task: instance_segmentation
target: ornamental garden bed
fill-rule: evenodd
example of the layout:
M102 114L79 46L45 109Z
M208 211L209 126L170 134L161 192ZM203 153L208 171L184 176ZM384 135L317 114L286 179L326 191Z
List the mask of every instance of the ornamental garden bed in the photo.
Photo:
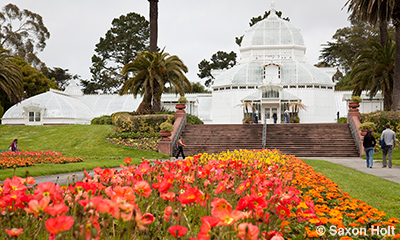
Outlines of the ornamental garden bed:
M30 177L25 179L17 177L6 179L2 186L0 227L5 230L0 232L0 238L4 239L13 235L20 239L209 239L350 239L339 234L350 228L366 229L365 235L353 235L351 239L365 239L400 238L397 230L392 229L399 219L389 217L383 212L346 194L333 182L321 174L314 172L312 168L296 157L283 155L278 151L261 150L257 151L239 150L217 154L200 154L181 161L151 162L144 160L138 165L130 165L130 158L126 158L123 170L94 168L94 176L86 175L86 179L61 187L52 183L41 183L34 186L34 179ZM371 236L376 228L393 230L390 236ZM337 234L333 237L329 235L334 228Z

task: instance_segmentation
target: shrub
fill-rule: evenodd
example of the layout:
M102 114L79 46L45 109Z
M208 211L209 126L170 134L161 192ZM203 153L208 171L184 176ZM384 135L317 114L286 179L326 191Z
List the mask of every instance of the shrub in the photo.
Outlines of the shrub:
M173 123L174 119L174 115L166 114L139 115L133 115L127 112L120 112L112 114L112 120L113 124L117 127L119 132L133 132L137 133L139 132L156 133L160 131L160 124L166 121Z
M369 130L374 131L376 127L375 123L371 122L365 122L363 123L359 126L359 130Z
M94 125L113 125L111 116L100 116L102 117L98 117L91 120L91 124Z
M165 131L172 132L174 129L172 124L168 122L164 122L160 124L160 129L161 131Z
M338 123L347 123L347 118L346 117L342 117L338 119L337 122Z
M362 102L362 100L360 96L352 96L350 100L350 102L358 102L358 103Z
M133 132L122 132L116 131L108 135L108 138L127 139L133 139L146 138L150 138L159 137L159 132L150 133L144 132L137 132L139 133Z
M186 97L182 96L178 99L178 103L186 104L188 101Z
M360 114L362 115L360 119L362 123L367 122L371 122L375 123L376 127L375 131L380 133L385 129L385 125L388 124L390 125L392 130L396 132L400 132L400 112L386 111L377 111L378 112Z
M193 124L191 125L198 124L204 124L198 117L190 114L186 114L187 120L187 124Z

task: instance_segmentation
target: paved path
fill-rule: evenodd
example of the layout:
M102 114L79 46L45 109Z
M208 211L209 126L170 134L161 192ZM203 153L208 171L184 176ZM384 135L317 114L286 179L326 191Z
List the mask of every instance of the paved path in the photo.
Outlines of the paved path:
M330 162L339 164L356 170L364 173L377 176L390 181L395 182L400 184L400 166L392 166L392 168L382 168L382 164L381 162L379 163L374 160L374 163L372 168L367 168L366 165L366 160L361 158L337 158L315 157L310 157L308 158L303 158L306 159L313 159L322 160Z
M377 176L400 184L400 166L394 166L391 168L382 168L382 163L374 162L373 168L366 168L366 160L361 158L337 158L315 157L309 157L303 159L313 159L322 160L343 165L361 172ZM69 173L53 175L45 176L35 177L36 183L47 182L52 182L57 183L61 185L65 185L72 182L73 175L75 175L75 182L82 180L84 176L83 172L78 172L74 173ZM89 174L91 175L94 173L90 170ZM122 168L114 168L120 170Z

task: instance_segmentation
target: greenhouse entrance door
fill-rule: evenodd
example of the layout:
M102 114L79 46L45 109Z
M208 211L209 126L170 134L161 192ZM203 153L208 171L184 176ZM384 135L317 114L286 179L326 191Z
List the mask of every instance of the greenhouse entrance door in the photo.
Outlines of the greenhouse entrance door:
M280 114L278 112L279 106L277 105L271 105L269 106L265 106L264 109L264 119L266 120L267 124L272 124L274 123L273 118L273 114L276 113L277 115L277 123L280 123Z

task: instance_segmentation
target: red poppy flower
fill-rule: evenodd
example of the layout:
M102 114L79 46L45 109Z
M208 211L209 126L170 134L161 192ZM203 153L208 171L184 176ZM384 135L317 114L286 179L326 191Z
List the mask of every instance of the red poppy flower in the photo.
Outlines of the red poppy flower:
M47 229L49 233L54 234L56 234L62 231L66 231L70 229L73 225L74 221L74 218L70 216L62 215L55 218L49 218L46 222L45 224Z
M172 206L167 206L165 210L164 211L164 220L168 222L170 221L170 217L172 212Z
M169 192L167 193L162 193L161 192L160 197L165 200L174 201L175 199L176 194L173 192Z
M21 234L23 230L22 228L16 229L18 228L14 228L10 229L5 229L5 231L6 231L8 235L13 236L17 236Z
M184 193L179 196L178 199L182 204L188 204L196 201L201 194L200 193L196 186L195 188L191 188L187 189Z
M256 240L258 239L259 229L257 226L253 225L250 223L242 223L238 225L237 229L238 233L237 232L237 237L243 240Z
M242 192L249 188L251 184L251 180L249 179L248 178L245 182L241 183L237 189L236 189L235 193L240 195L240 194L244 193Z
M183 227L179 225L174 225L176 226L173 226L169 228L168 229L168 230L171 234L172 235L175 237L181 237L185 235L188 230L186 227Z
M148 225L154 222L155 219L153 215L149 213L146 213L142 215L142 223L146 225Z
M224 199L216 198L212 200L211 207L212 207L211 214L213 216L215 216L215 213L224 210L228 210L226 211L231 212L232 208L232 206Z
M52 216L54 216L66 213L69 209L70 208L63 203L59 203L61 204L54 204L53 206L49 206L44 209L44 211Z
M135 183L134 188L133 188L135 192L139 195L146 197L146 198L150 196L152 191L150 185L147 181L139 181Z
M128 158L125 158L124 163L128 165L131 163L132 159L130 157L126 157Z

